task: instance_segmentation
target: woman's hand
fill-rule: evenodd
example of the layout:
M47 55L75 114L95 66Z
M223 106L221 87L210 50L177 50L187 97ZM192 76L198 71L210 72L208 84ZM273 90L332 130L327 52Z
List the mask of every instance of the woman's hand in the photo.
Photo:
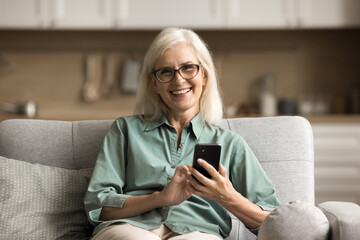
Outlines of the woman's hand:
M173 177L170 183L160 192L155 192L151 194L147 195L135 196L129 196L125 201L121 208L103 206L100 217L101 220L112 220L116 219L127 218L139 215L156 208L177 205L189 198L192 194L187 188L187 179L190 174L189 167L184 165L177 168Z
M199 182L192 177L188 177L188 188L190 192L199 196L204 197L217 202L223 206L232 213L249 228L252 229L260 226L263 221L270 212L262 210L260 207L251 202L236 191L227 176L226 169L219 163L219 173L209 164L206 161L199 159L198 162L213 178L209 179L190 166L188 166L192 175L197 178Z
M172 178L171 182L160 192L161 198L164 206L170 206L177 205L181 203L190 197L192 194L189 190L187 186L188 177L191 175L189 168L185 165L176 168L175 174Z
M188 179L188 188L190 192L199 196L204 197L217 202L224 206L225 206L234 200L234 196L237 196L239 194L234 188L232 184L227 176L226 169L219 163L219 172L207 162L201 159L198 159L199 166L200 165L213 177L210 179L204 176L195 169L190 166L188 166L192 175L200 181L196 181L191 175Z

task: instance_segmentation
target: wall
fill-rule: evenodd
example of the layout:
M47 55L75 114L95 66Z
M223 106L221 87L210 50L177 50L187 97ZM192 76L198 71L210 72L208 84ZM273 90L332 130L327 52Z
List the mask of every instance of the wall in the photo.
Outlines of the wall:
M144 53L157 33L157 31L0 31L0 52L1 58L15 63L16 67L12 72L4 73L4 64L0 64L0 102L13 102L31 98L37 101L39 108L39 118L72 120L87 119L111 119L118 116L132 114L135 98L134 94L123 93L120 89L121 69L124 59L136 59L141 60ZM279 99L297 99L306 93L312 93L318 96L329 96L333 99L346 100L355 82L360 80L360 44L360 30L356 29L338 30L228 31L198 31L212 50L219 75L225 106L246 104L254 107L254 101L257 97L256 92L258 80L266 73L273 73L276 77L275 93ZM84 73L85 59L90 54L96 54L116 63L117 68L112 70L111 91L101 99L92 103L87 103L81 100L81 91L85 77Z

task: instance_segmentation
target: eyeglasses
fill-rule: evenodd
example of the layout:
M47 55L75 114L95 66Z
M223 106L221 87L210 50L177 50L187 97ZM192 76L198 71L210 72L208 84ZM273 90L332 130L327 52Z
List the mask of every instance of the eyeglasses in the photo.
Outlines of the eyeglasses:
M162 68L155 70L153 70L153 74L158 81L165 83L169 82L173 80L175 76L175 73L178 72L181 77L186 80L190 80L197 76L201 64L186 64L177 69L175 69L168 67Z

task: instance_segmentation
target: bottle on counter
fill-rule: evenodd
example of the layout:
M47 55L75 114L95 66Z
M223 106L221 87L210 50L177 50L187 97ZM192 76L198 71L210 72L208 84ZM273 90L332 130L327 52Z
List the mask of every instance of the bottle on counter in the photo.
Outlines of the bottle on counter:
M262 89L260 93L259 106L259 111L260 115L265 116L275 116L277 113L277 101L274 92L275 77L271 74L266 74L261 81Z
M308 93L302 93L299 98L298 101L298 113L303 116L308 116L314 114L315 110L314 109L314 98L315 98L313 94L306 92Z

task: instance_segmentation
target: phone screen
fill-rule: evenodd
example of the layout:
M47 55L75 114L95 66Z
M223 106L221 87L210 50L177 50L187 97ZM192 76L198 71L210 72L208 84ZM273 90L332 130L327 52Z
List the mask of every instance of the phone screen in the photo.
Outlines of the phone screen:
M197 144L194 150L193 167L197 170L202 174L208 178L211 178L211 175L202 167L197 163L197 159L200 158L204 160L210 164L218 171L219 163L220 161L221 145L217 144Z

